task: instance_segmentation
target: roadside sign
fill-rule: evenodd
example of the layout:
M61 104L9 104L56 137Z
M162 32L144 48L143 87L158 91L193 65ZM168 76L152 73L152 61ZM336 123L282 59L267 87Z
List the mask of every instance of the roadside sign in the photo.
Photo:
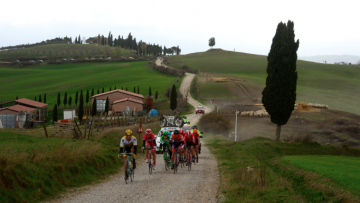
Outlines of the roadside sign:
M140 125L138 131L136 132L141 133L143 132L142 122L140 120Z

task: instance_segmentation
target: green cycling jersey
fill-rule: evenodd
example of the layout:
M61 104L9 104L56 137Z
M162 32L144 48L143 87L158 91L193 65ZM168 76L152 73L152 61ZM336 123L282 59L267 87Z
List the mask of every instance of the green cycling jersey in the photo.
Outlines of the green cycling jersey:
M165 145L169 147L170 147L170 143L169 145L170 141L169 136L167 136L169 138L165 139L164 137L165 137L163 134L160 139L160 143L161 142Z

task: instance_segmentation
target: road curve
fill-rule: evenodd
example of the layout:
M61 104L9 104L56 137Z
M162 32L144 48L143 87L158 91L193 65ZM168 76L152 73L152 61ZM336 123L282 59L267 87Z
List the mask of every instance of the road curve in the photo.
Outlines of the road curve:
M85 186L63 195L58 199L54 199L48 202L69 202L84 203L95 202L93 203L110 202L198 202L218 202L216 197L219 185L219 173L216 159L205 145L204 141L202 141L202 149L199 158L199 163L193 166L191 171L188 171L187 168L179 168L177 174L174 174L172 170L166 171L164 165L161 154L157 154L157 169L150 175L144 158L137 160L137 166L134 182L130 182L125 184L123 172L119 172L103 182L98 184ZM186 74L181 85L181 92L185 94L188 89L195 74ZM188 116L192 123L196 123L201 115L190 114ZM198 102L192 98L189 93L188 99L190 104L197 106ZM205 107L207 112L210 112L210 108Z

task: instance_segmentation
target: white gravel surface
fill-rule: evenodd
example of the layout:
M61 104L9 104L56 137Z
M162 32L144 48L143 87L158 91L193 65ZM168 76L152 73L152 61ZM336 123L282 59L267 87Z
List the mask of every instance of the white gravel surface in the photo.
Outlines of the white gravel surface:
M125 184L123 172L117 173L101 183L86 186L79 188L74 192L69 192L62 195L57 199L50 200L49 202L66 202L87 203L92 202L96 203L107 202L171 202L218 202L216 197L219 185L219 173L216 159L205 145L204 140L202 140L202 148L198 163L192 166L192 170L188 172L187 167L183 168L179 166L178 171L175 175L172 170L166 171L164 166L164 162L162 158L162 154L157 154L157 163L156 170L150 175L144 158L137 160L137 168L135 174L135 178L134 182L129 182ZM181 85L181 93L187 90L190 86L194 74L187 74ZM197 123L201 115L192 114L188 116L192 123ZM197 107L198 102L190 97L189 102ZM206 107L206 112L210 112L210 108Z

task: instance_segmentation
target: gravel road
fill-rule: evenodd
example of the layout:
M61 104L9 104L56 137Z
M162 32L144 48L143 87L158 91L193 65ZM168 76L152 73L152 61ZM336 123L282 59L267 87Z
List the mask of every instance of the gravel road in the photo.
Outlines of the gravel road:
M156 170L150 175L144 158L137 160L137 167L134 182L130 182L125 184L123 172L114 175L101 183L82 187L77 189L77 191L64 194L58 199L54 199L48 202L74 202L78 203L101 202L187 202L218 202L216 197L219 185L219 173L216 158L210 152L202 138L202 148L198 163L192 166L192 170L188 172L187 168L179 168L177 174L173 174L173 170L166 171L164 165L162 158L162 154L157 154L157 163ZM194 74L187 74L181 85L181 92L184 93L189 89ZM188 117L192 123L197 123L201 115L190 114ZM189 103L196 106L199 102L195 101L189 94ZM210 108L205 106L206 112L210 112Z

